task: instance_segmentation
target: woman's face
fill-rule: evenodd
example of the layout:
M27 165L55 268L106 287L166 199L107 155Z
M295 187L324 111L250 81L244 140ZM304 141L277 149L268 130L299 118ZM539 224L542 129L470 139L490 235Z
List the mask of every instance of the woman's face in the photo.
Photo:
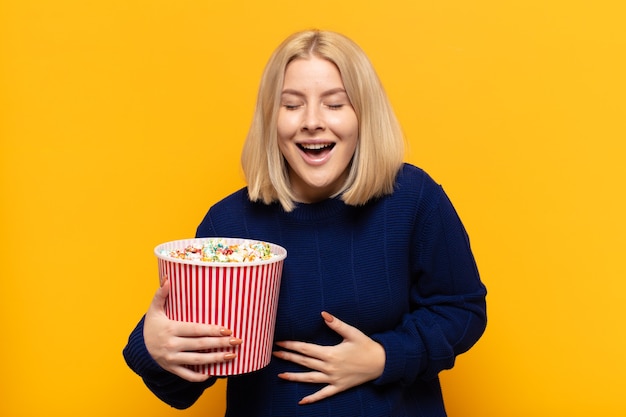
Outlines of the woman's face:
M356 114L347 96L341 76L335 65L329 61L315 57L293 60L286 68L279 112L277 122L278 144L281 152L288 164L291 186L298 201L308 203L324 200L339 191L347 178L351 159L354 155L358 139L358 122Z

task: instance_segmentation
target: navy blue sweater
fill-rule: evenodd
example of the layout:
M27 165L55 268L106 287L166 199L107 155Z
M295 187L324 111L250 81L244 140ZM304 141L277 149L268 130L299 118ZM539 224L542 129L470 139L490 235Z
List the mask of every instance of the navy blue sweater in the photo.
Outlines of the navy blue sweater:
M239 237L269 241L285 247L288 253L284 266L274 340L299 340L323 345L338 344L342 339L324 324L319 312L327 311L372 337L384 347L386 355L385 371L378 379L309 405L297 405L300 399L320 389L320 385L283 381L276 376L282 372L304 370L297 365L275 358L263 370L227 378L227 417L280 416L324 416L437 417L446 415L438 375L439 371L453 367L456 355L466 351L481 337L486 325L485 287L481 282L464 227L443 190L422 169L406 164L398 175L394 193L359 207L347 206L338 198L312 204L299 204L291 213L284 212L279 204L268 205L250 202L245 189L237 191L212 207L198 228L197 237ZM124 353L127 363L159 398L176 408L185 408L193 404L206 388L215 382L214 378L202 383L190 383L165 371L150 357L143 340L143 319L131 334Z

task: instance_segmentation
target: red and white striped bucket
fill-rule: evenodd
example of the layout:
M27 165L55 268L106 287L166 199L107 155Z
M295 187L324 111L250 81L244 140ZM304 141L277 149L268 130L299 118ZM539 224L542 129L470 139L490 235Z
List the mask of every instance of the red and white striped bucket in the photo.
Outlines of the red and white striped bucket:
M208 262L178 259L163 255L164 250L168 252L213 239L223 239L227 245L242 244L251 240L231 238L204 238L200 239L186 239L163 243L154 249L158 259L159 277L168 276L171 284L171 290L166 303L166 315L172 320L213 324L232 330L233 336L243 340L243 344L235 347L217 349L217 351L232 352L238 354L234 360L210 365L189 365L193 370L205 374L217 376L235 375L254 371L268 365L271 358L276 315L283 262L287 254L285 249L269 242L272 253L277 255L268 260L245 262Z

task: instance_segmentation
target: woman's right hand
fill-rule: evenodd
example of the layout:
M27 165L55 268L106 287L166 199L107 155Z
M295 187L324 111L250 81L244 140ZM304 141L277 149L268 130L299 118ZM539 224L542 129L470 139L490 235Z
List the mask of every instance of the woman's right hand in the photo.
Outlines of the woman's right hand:
M185 365L196 365L209 364L229 361L235 358L236 354L232 352L203 352L203 351L237 346L242 343L241 339L233 337L231 330L215 325L174 321L168 318L165 313L165 303L170 290L170 281L166 277L157 291L145 317L143 334L147 350L156 362L164 369L186 380L193 382L200 382L206 380L209 376L194 371Z

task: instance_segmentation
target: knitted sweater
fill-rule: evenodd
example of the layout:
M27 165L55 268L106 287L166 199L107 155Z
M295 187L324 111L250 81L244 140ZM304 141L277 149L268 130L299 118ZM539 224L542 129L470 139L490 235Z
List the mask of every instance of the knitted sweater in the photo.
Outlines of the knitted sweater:
M394 193L358 207L347 206L338 197L311 204L299 204L291 213L284 212L279 204L250 203L245 189L237 191L212 207L197 229L197 237L240 237L268 241L285 247L289 253L284 264L274 340L294 340L326 345L341 343L341 338L324 324L319 312L327 311L365 333L382 345L387 355L383 373L379 378L312 404L298 405L300 399L320 389L321 385L284 381L276 376L280 373L306 370L297 365L274 357L263 370L227 378L227 417L280 416L324 416L437 417L446 415L438 375L439 371L453 367L456 355L466 351L481 337L486 325L486 290L480 280L464 227L443 190L421 169L406 163L398 175ZM124 352L127 363L159 398L177 408L189 407L216 378L200 383L190 383L165 371L151 358L143 343L143 318L131 335Z

